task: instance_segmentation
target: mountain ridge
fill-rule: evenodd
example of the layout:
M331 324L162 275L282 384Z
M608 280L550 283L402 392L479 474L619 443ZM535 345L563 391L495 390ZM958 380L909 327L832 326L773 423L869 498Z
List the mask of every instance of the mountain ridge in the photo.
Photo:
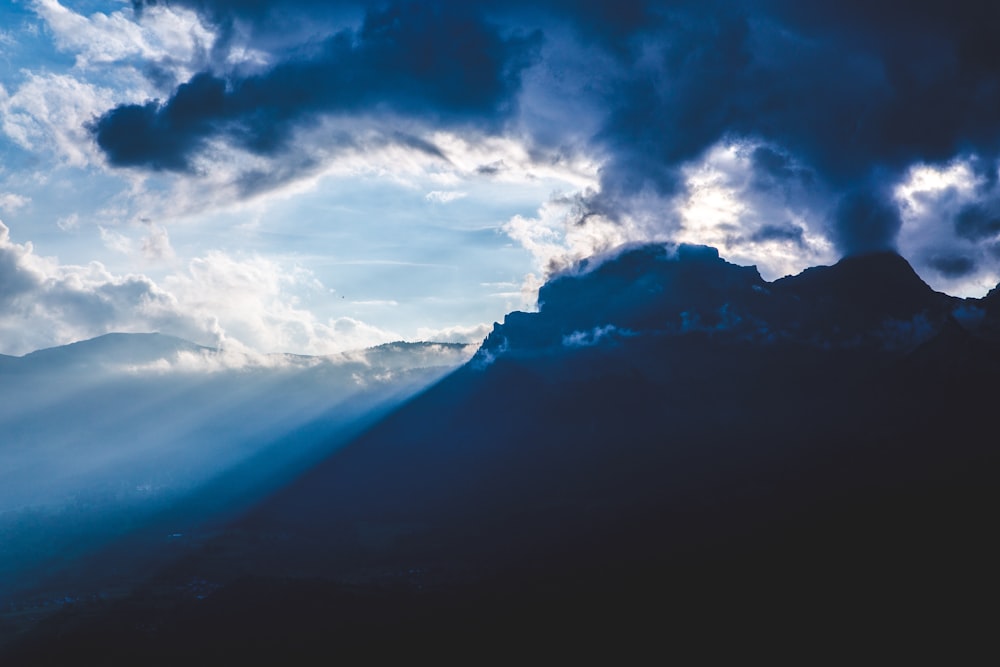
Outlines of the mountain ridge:
M907 350L933 336L957 308L987 310L991 302L986 299L963 299L934 291L915 272L903 256L887 251L847 257L830 266L818 266L767 283L754 268L740 266L723 260L716 249L705 246L660 244L631 248L597 266L585 262L576 270L557 276L540 289L538 313L512 312L495 325L484 345L480 361L505 353L557 347L569 337L592 345L594 336L675 335L698 331L721 337L765 341L783 340L821 347L872 345ZM968 329L974 333L993 336L977 319Z
M173 361L182 353L212 357L224 354L219 348L201 345L177 336L155 332L111 332L91 338L32 351L21 355L0 355L0 368L7 370L38 370L42 368L57 372L73 367L115 367L144 368L161 361ZM432 341L394 341L374 346L332 354L308 355L285 353L247 354L248 359L267 358L307 361L321 361L361 355L376 355L380 360L391 364L394 356L401 358L397 365L407 365L405 357L422 352L448 352L459 354L467 348L469 344Z

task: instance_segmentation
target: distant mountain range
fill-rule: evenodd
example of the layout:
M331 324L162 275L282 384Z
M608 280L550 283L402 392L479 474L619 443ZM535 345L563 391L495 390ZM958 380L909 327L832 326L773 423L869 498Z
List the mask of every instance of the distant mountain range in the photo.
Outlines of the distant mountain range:
M428 342L393 342L366 349L322 356L274 353L270 354L247 353L199 345L174 336L158 333L110 333L95 338L39 350L20 356L0 355L0 373L35 373L49 371L59 373L83 368L106 371L168 370L187 356L191 361L220 362L216 367L260 367L275 368L283 366L309 367L355 363L357 367L371 367L403 369L449 366L462 364L469 355L467 344ZM187 364L188 370L200 370L197 366Z
M160 571L136 596L94 611L86 606L52 619L9 649L16 659L98 657L113 665L133 660L196 661L203 655L302 661L310 655L385 657L396 647L473 663L528 654L546 661L656 659L786 653L807 662L853 656L866 642L897 658L909 654L954 661L987 639L997 554L991 535L998 503L996 405L1000 376L1000 291L979 299L959 299L932 291L895 253L863 255L772 282L702 246L633 247L594 267L584 263L541 288L539 312L507 314L468 363L390 414L205 542L204 548Z

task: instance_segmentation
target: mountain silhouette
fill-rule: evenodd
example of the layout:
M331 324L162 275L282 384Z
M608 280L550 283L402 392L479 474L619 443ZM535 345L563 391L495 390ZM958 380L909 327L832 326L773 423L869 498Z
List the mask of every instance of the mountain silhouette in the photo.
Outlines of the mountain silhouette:
M541 288L538 313L512 313L493 329L472 361L417 396L206 542L204 550L163 571L138 595L88 617L70 613L27 635L11 649L13 657L99 655L110 661L136 658L177 661L203 655L301 657L312 651L371 657L393 642L453 659L512 658L529 649L552 659L671 657L693 649L702 659L729 650L806 650L808 655L848 654L866 638L902 653L955 655L954 633L974 638L987 621L979 613L996 558L989 532L997 502L994 393L985 389L1000 381L1000 352L986 321L996 298L958 299L932 291L897 254L862 255L769 283L752 268L729 264L713 248L661 245L628 249L598 265L583 264ZM179 592L194 580L216 591L200 600ZM145 618L140 632L124 620Z
M22 367L30 366L31 370L36 371L47 367L57 372L63 372L68 367L97 367L103 365L139 365L152 363L162 359L171 359L181 352L199 353L212 350L174 336L157 333L110 333L95 338L60 346L35 351L20 357Z

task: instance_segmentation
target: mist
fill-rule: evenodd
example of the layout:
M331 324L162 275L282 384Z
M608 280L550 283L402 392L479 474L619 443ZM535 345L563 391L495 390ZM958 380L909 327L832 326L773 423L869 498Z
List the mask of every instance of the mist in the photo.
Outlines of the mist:
M126 536L144 531L155 552L169 542L172 549L195 540L192 531L239 511L325 455L384 413L466 360L472 351L461 345L396 343L354 353L322 357L233 353L205 348L169 336L118 334L0 361L0 597L27 589L49 576L72 573L76 560Z

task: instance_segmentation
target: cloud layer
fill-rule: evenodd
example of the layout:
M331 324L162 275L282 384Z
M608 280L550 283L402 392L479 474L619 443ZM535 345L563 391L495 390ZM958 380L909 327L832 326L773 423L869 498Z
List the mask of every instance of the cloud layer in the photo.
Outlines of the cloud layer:
M249 74L217 65L192 77L165 99L110 109L90 127L112 165L189 170L192 156L216 138L258 154L272 155L286 148L294 130L331 114L402 116L426 128L462 126L474 132L517 132L548 160L566 149L601 156L600 187L581 195L575 214L578 224L600 217L614 221L659 219L660 231L685 227L666 204L691 189L684 172L719 147L741 143L758 146L752 170L780 187L806 173L828 200L804 223L778 219L742 232L748 246L781 243L791 249L822 233L842 255L896 247L902 220L892 191L911 167L975 156L983 177L995 181L999 131L993 111L1000 105L1000 48L987 27L1000 20L1000 11L984 3L960 2L945 9L934 3L916 2L902 12L889 2L846 2L819 8L781 0L737 3L631 2L510 2L355 3L332 11L321 2L135 1L139 13L164 6L193 10L217 31L216 52L232 53L249 43L269 45L269 64ZM572 98L545 98L546 118L517 110L539 108L537 98L546 93L537 83L574 90ZM953 275L976 262L964 256L924 264ZM558 108L577 109L578 127L547 122L565 115ZM307 25L324 37L309 42L281 37L307 31Z

